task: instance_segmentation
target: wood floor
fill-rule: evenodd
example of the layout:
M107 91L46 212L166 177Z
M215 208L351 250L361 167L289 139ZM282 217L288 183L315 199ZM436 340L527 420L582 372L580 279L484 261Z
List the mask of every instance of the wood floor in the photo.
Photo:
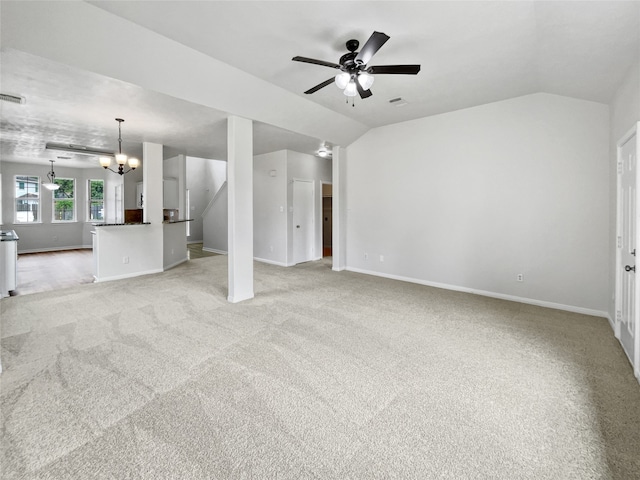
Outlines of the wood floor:
M18 283L17 288L11 295L22 295L65 288L93 282L93 260L92 249L78 249L53 252L18 254L17 271Z
M187 252L189 260L200 258L219 255L218 254L206 251L203 250L203 243L193 243L187 245L188 252Z
M19 254L17 265L18 287L10 295L22 295L65 288L93 282L93 249L76 249L63 251ZM188 244L188 259L194 259L218 255L214 253L202 251L202 243Z

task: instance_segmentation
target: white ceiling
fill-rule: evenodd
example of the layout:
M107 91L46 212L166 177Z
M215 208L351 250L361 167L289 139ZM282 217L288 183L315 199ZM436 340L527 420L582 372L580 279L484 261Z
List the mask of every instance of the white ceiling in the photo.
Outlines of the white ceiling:
M114 118L123 118L122 130L123 152L142 159L142 141L159 143L165 146L165 158L181 153L201 158L226 159L226 113L138 87L131 84L10 49L1 49L0 54L0 76L2 92L22 96L27 100L24 105L0 102L0 146L3 161L47 164L50 159L65 167L90 168L99 166L97 157L70 154L58 151L44 150L47 142L78 144L115 151L118 146L118 124ZM320 140L291 132L259 122L254 123L254 150L256 154L288 149L312 154L321 146Z
M640 52L640 3L636 1L373 1L358 2L330 1L146 1L142 2L99 0L90 3L297 94L373 127L488 103L529 93L544 92L608 103L630 65ZM356 99L355 107L346 104L344 96L333 84L307 97L302 92L334 75L336 71L330 68L290 61L297 55L335 62L346 52L345 42L354 37L362 45L375 29L392 37L379 51L370 64L422 64L422 71L416 76L378 75L372 88L374 96L364 100ZM410 103L403 107L393 107L387 101L401 96Z
M548 92L607 104L630 66L640 55L640 2L592 1L469 1L379 1L357 2L329 1L90 1L94 5L370 127L394 123L537 92ZM141 141L162 143L170 155L180 153L207 158L226 158L226 113L12 49L0 51L0 83L2 92L26 96L25 106L0 101L0 147L3 160L45 163L61 154L43 150L47 141L81 144L113 149L117 148L117 117L123 118L123 150L130 154L141 155ZM302 92L336 74L334 69L290 61L296 55L337 62L351 37L363 44L374 30L385 32L392 38L379 50L371 64L421 63L422 69L418 76L377 75L371 99L355 99L355 108L345 103L345 97L333 84L309 96ZM254 152L263 153L286 148L307 153L317 150L322 140L255 122ZM95 165L97 160L79 156L62 164ZM396 108L387 102L396 97L407 99L408 105Z

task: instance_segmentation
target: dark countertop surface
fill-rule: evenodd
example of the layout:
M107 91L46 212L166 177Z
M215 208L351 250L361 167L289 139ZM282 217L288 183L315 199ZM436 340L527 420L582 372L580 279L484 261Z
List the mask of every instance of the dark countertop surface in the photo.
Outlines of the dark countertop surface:
M17 234L16 234L14 230L0 230L0 241L15 241L19 240L19 238Z
M152 223L150 222L133 222L129 223L93 223L92 225L96 227L111 226L119 226L140 225L149 225Z
M194 219L186 219L182 220L178 220L166 221L168 220L163 221L163 224L183 223L186 222L194 221Z

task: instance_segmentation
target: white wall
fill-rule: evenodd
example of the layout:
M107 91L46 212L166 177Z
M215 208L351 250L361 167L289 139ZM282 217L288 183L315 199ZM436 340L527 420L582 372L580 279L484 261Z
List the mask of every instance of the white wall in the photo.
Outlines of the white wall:
M254 169L253 174L254 190L254 255L256 259L281 265L287 265L287 152L285 150L254 156ZM271 171L275 171L275 176L271 176Z
M227 185L225 182L216 194L210 208L205 211L203 219L203 250L219 253L228 253L228 196Z
M527 299L532 303L561 305L578 311L603 312L608 308L609 194L609 113L606 105L546 94L536 94L371 130L348 148L347 177L347 265L349 269L511 298ZM515 282L517 273L524 273L524 282Z
M293 179L313 180L315 194L314 203L315 207L314 216L315 234L314 251L316 260L322 258L322 183L332 183L332 160L287 150L287 177L288 181L287 186L288 209L287 222L287 264L292 265L294 261L293 250Z
M154 225L136 225L95 227L96 235L96 242L94 252L95 276L97 281L107 281L138 276L163 271L163 235L162 224Z
M135 170L130 172L123 176L124 180L124 209L137 209L137 204L136 191L137 183L143 181L143 169L142 158L141 163L139 167Z
M615 246L616 228L617 182L616 164L617 160L617 143L640 119L640 61L631 67L615 94L610 105L610 159L609 168L610 207L609 211L610 221L609 227L611 244L609 252L609 300L608 311L610 319L615 319L615 284L616 262L616 250Z
M176 266L181 263L187 261L186 230L187 222L180 222L176 223L167 223L163 224L163 269L166 270Z
M209 202L220 188L226 179L226 161L206 159L202 158L186 156L186 178L190 199L190 212L185 216L194 220L190 224L190 234L187 238L188 242L203 242L203 220L202 215Z
M20 239L18 245L20 252L46 251L85 247L90 248L92 244L90 232L93 228L91 223L85 222L87 214L87 180L92 179L105 179L105 193L106 215L111 222L115 220L114 203L115 188L122 183L122 177L101 168L82 169L78 168L67 168L54 165L54 171L57 178L76 178L76 222L62 223L52 223L52 193L46 189L40 188L41 214L42 223L26 225L22 224L14 224L15 186L14 179L16 175L28 175L39 176L41 182L47 179L46 175L50 170L50 164L45 165L26 163L0 162L0 167L2 174L2 217L4 224L3 229L15 230Z

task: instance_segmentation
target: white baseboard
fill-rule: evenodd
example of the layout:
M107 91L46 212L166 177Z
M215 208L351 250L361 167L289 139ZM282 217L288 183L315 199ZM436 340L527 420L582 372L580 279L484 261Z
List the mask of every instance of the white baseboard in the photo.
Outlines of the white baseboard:
M185 257L184 258L177 261L169 265L164 266L163 271L165 271L175 267L183 263L188 261L188 259L189 258Z
M607 318L607 312L575 306L527 298L487 291L434 282L427 281L420 279L389 274L350 267L347 267L346 270L358 273L376 276L443 289L473 294L510 301L566 311L588 315Z
M289 264L268 259L266 259L258 257L254 257L254 260L260 262L278 266L287 267L293 266L293 264Z
M58 251L72 250L83 249L92 249L92 245L82 245L78 246L71 246L55 247L38 249L34 249L18 250L17 254L38 253L42 253Z
M109 277L105 277L98 279L94 275L95 283L102 283L102 282L118 280L136 277L146 275L158 273L162 273L164 271L161 269L155 269L151 270L139 272L136 272L122 275L118 275Z
M227 251L223 251L221 250L204 247L203 246L203 251L205 251L209 252L223 255L227 255L228 253Z

